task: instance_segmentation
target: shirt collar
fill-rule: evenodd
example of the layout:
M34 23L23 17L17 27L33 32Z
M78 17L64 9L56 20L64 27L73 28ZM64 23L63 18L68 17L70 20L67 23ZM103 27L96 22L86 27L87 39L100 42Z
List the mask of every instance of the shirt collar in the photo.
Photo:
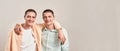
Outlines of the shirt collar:
M43 30L44 31L48 31L57 32L57 30L56 29L50 30L45 27Z

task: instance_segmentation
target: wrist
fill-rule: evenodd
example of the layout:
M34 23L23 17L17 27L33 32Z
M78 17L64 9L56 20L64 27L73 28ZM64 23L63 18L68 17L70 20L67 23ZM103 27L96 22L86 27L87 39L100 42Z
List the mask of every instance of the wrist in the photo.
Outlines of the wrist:
M57 31L62 30L62 28L58 28Z

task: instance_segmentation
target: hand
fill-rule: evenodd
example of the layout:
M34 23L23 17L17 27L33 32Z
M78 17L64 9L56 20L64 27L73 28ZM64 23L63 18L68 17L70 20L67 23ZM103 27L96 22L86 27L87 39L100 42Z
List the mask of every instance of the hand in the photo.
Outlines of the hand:
M62 44L63 45L64 44L66 39L62 31L63 30L58 30L58 39Z
M21 32L20 24L16 24L16 26L14 28L14 32L19 35Z
M55 29L60 29L61 27L60 23L54 20L53 23L55 27Z

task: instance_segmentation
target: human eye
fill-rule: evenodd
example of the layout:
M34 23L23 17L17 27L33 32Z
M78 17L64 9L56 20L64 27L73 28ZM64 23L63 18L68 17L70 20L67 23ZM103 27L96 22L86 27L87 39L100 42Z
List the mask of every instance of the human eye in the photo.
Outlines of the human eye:
M47 16L50 18L51 18L51 16Z
M36 18L34 15L32 18Z
M43 16L43 18L46 18L46 16Z
M32 17L28 15L27 18L28 18Z

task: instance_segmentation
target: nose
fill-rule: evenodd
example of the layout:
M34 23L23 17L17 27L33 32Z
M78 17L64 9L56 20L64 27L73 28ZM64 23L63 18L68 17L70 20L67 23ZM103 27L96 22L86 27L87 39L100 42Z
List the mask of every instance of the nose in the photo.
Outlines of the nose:
M31 21L34 19L31 17L30 20Z
M49 17L46 17L47 20L49 20Z

